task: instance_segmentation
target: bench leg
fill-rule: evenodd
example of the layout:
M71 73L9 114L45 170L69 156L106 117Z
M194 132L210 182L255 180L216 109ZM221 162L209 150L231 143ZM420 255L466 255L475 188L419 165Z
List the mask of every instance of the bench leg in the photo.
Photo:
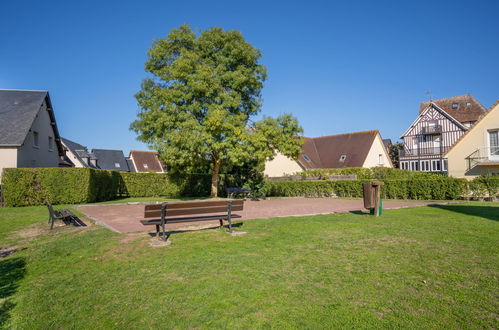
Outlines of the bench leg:
M52 217L51 216L50 223L50 229L52 230L54 225L55 219Z
M229 228L229 232L232 233L233 232L232 229L232 221L230 217L228 218Z
M165 225L163 222L162 226L163 236L163 240L166 241L167 239L165 227Z
M159 237L160 235L160 226L158 225L156 225L156 237L160 238Z
M223 219L219 219L220 224L220 228L223 228L224 224L223 226Z

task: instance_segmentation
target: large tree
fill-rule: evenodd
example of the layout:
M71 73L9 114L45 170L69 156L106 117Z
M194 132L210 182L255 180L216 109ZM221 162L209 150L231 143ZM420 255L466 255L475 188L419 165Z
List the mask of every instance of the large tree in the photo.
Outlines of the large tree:
M138 135L139 139L160 152L162 158L172 170L195 171L210 161L212 174L211 195L217 197L218 191L219 172L222 165L241 165L250 160L259 159L270 159L275 156L276 150L290 157L297 157L303 141L296 137L302 130L295 118L287 114L274 118L267 117L254 123L250 118L258 114L261 108L261 91L266 75L266 68L259 63L261 52L245 41L240 32L232 30L228 31L215 27L198 34L194 33L187 24L169 32L166 38L155 41L149 52L145 68L152 76L143 81L141 90L135 95L140 107L137 120L132 123L131 127Z

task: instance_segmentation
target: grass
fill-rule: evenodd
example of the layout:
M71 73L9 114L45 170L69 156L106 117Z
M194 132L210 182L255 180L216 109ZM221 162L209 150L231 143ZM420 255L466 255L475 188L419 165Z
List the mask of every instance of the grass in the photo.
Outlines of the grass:
M246 221L238 230L247 231L246 235L233 237L220 230L204 230L172 235L172 246L153 248L148 245L150 239L143 234L117 234L97 226L82 228L60 227L50 232L45 229L46 211L43 207L0 209L0 244L15 242L26 249L0 260L0 322L6 328L331 328L347 327L352 328L498 328L499 203L469 203L385 211L382 217L374 218L364 214L342 214ZM39 230L36 237L19 239L19 229Z

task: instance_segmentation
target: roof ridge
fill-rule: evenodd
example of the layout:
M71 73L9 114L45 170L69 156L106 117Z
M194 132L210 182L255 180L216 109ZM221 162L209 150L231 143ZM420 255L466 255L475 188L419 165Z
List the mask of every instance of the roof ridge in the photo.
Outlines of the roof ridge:
M0 88L0 91L15 91L32 92L48 92L48 90L34 90L18 89L6 89Z
M464 96L470 96L478 102L473 96L472 94L468 93L464 94L462 94L454 96L448 97L447 97L436 99L425 101L419 102L421 103L425 103L439 101L449 99L456 98Z
M329 137L338 136L349 135L358 134L375 133L379 133L379 130L375 129L377 130L370 130L362 131L347 133L335 134L322 136L311 138L312 139L324 138Z

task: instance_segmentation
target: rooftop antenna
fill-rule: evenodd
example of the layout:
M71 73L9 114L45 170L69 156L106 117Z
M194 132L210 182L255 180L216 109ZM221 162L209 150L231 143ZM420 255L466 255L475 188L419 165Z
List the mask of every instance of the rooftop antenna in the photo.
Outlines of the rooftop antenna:
M425 94L429 95L429 100L431 103L432 99L432 92L433 91L429 90L425 92L427 93Z

